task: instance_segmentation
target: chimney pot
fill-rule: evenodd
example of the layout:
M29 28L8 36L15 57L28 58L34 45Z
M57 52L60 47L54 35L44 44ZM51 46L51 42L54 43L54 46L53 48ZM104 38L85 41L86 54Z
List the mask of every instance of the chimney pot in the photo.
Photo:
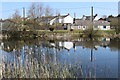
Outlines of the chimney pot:
M70 15L69 12L68 15Z
M60 13L57 15L60 16Z

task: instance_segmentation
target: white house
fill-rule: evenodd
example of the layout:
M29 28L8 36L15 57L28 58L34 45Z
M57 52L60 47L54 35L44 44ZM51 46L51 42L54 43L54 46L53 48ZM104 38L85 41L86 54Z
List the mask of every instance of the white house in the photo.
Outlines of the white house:
M70 41L66 42L59 42L58 44L52 43L50 43L50 46L59 48L63 48L69 51L70 51L70 49L74 48L75 51L76 49L76 47L74 42L68 42Z
M67 14L64 18L63 16L63 20L62 18L64 24L73 24L73 19L70 15L69 13L68 16Z
M69 13L66 15L62 16L59 14L58 16L54 16L44 17L41 22L43 23L47 23L51 25L53 25L55 23L68 24L73 24L73 19Z
M74 44L73 46L73 42L59 42L59 46L62 47L63 47L68 50L71 50L69 49L73 48Z
M57 17L55 17L48 22L51 26L53 23L57 23L57 19L56 21Z

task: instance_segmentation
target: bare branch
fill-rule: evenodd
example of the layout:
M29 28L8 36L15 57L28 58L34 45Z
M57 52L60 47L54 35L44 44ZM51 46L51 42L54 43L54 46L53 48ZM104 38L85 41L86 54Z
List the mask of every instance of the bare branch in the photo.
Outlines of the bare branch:
M44 13L44 5L41 3L37 5L36 14L37 12L37 17L42 17Z
M20 19L20 15L18 10L16 10L14 14L12 16L13 19Z
M32 4L30 7L29 12L28 10L28 15L32 18L36 18L36 10L35 12L36 6L35 5L37 4L33 3Z
M51 6L46 6L45 11L45 15L46 17L54 15L53 14L52 8L49 7Z

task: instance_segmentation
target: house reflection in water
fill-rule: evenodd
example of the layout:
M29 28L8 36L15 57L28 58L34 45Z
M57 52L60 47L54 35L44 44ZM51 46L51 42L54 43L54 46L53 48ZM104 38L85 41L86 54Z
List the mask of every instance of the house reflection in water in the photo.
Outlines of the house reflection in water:
M59 42L59 46L62 47L63 47L69 51L70 51L70 49L74 48L74 50L76 50L75 43L73 42Z
M60 49L65 49L69 51L70 51L70 49L74 48L74 51L76 51L76 49L75 42L73 42L67 41L69 42L66 41L64 42L58 42L57 44L53 43L51 43L49 44L53 47L56 47Z
M47 73L43 73L48 70L51 75L51 71L55 72L58 71L53 71L56 69L63 74L62 71L65 67L64 66L68 67L69 71L72 70L71 73L72 74L76 72L76 73L80 73L79 66L83 65L82 66L81 68L80 66L81 72L78 76L77 74L74 76L81 77L92 77L95 75L96 77L96 69L94 68L98 68L100 71L100 68L96 67L96 61L97 59L99 62L98 57L95 60L96 55L102 56L101 55L101 54L103 55L100 59L99 57L100 61L104 55L107 55L108 60L110 55L111 57L111 54L103 54L101 53L100 55L98 54L101 49L106 51L108 51L111 53L108 48L104 49L103 48L103 47L105 48L106 47L118 49L118 47L116 41L117 40L112 40L108 38L92 39L86 39L80 38L78 39L62 41L52 41L54 42L46 41L42 41L38 40L35 44L34 42L29 40L26 43L31 43L29 44L25 44L25 42L21 41L9 42L3 42L1 47L0 47L3 53L1 54L0 56L1 62L0 63L4 63L2 65L2 67L0 67L0 73L2 70L2 75L5 77L9 76L8 75L7 71L8 72L13 74L8 74L11 76L13 76L14 74L15 77L19 75L20 76L26 75L27 78L32 77L36 74L38 76L43 77L42 73L46 74ZM81 52L82 53L86 53L84 54L73 54L73 50L77 53ZM67 53L70 52L71 54L71 56L65 54L63 53ZM68 63L66 64L64 64L65 59ZM21 71L21 75L17 74ZM87 65L88 67L88 69L84 66ZM100 66L101 64L102 63L97 63ZM73 68L69 66L70 65L72 66L73 63ZM62 77L58 75L56 75L59 77ZM102 66L101 66L102 69L104 67ZM105 61L103 60L103 62L107 62ZM86 74L85 73L85 69L86 70ZM88 75L90 76L86 75L87 74L90 74ZM84 49L82 48L83 46L84 48ZM89 54L86 54L87 52ZM75 63L76 61L77 65ZM1 55L2 55L2 59L1 56ZM77 67L74 66L76 65ZM82 71L83 68L83 73ZM114 57L113 55L112 57ZM82 61L82 65L81 63ZM42 70L43 68L43 72ZM99 70L98 72L100 72ZM102 71L101 73L103 73ZM70 61L70 64L69 63ZM92 74L94 75L91 75Z

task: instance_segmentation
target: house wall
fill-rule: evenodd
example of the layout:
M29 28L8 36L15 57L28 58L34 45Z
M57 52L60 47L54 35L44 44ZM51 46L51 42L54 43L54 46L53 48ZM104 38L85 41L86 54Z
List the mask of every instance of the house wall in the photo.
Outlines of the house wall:
M88 29L87 26L70 26L72 27L68 26L68 30L73 29L85 30ZM106 28L105 28L102 26L96 26L99 28L94 28L94 30L110 30L110 26L106 26Z
M59 46L62 47L63 47L69 50L72 48L73 48L73 42L59 42Z
M78 29L78 26L71 26L71 29Z
M82 28L80 29L85 30L89 27L85 26L81 26Z
M82 20L86 20L86 17L82 17Z
M67 26L67 30L70 30L71 28L71 26Z
M97 16L93 19L95 20L99 20L99 17Z
M106 28L105 28L102 26L98 26L98 29L101 30L110 30L110 26L106 26Z
M1 32L2 29L2 24L4 23L0 22L0 27L1 25L0 30Z
M87 26L68 26L68 30L72 29L79 30L83 30L87 29Z
M57 22L56 18L55 18L51 20L50 20L49 24L52 25L52 24Z
M58 21L58 23L63 23L63 19L60 18Z
M60 19L57 18L55 18L50 21L50 25L53 25L53 23L63 23L63 19L59 18Z
M54 24L52 23L63 23L68 24L66 23L70 24L68 23L73 24L73 19L69 14L67 17L63 18L55 18L49 21L49 24L52 25Z
M73 24L73 19L70 15L68 16L63 19L63 23L69 23Z

